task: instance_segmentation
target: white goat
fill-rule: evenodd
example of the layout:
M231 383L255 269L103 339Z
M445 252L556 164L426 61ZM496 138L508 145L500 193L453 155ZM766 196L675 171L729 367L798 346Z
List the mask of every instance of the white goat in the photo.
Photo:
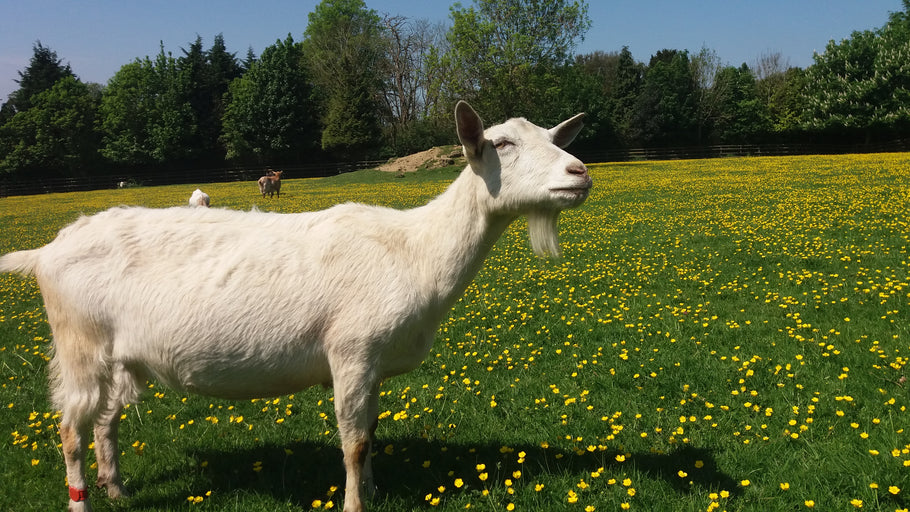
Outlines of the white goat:
M189 206L195 206L210 207L210 199L209 195L197 188L192 194L189 200Z
M558 255L556 222L559 211L581 205L593 184L583 163L561 149L572 141L582 126L582 113L548 130L518 118L484 130L481 119L467 103L459 102L455 109L457 132L469 164L443 194L421 207L405 211L348 203L318 212L287 214L187 208L153 209L120 207L77 220L43 248L10 253L0 258L0 271L35 274L43 295L55 345L51 368L53 401L62 411L60 430L70 492L69 511L89 511L84 467L90 428L93 424L99 484L114 498L124 494L119 472L117 435L121 406L136 400L148 377L176 389L232 400L289 394L315 384L333 385L346 477L344 512L362 511L361 489L372 492L371 441L377 422L380 380L415 369L428 353L440 322L476 274L497 239L517 216L528 215L531 245L539 255ZM265 314L267 310L287 311L284 315Z
M281 176L284 171L269 171L268 175L260 177L258 181L259 190L264 198L268 193L270 198L275 194L280 198Z

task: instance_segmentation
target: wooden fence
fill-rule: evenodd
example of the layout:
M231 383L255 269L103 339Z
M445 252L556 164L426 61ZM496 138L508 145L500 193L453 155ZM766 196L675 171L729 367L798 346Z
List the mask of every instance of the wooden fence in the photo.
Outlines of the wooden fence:
M835 145L831 144L738 144L689 147L621 149L579 153L579 157L586 162L603 162L713 158L744 156L781 156L819 154L840 154L890 152L910 152L910 139L897 140L864 144Z
M215 168L186 170L135 172L82 177L31 179L8 177L0 177L0 197L49 193L117 188L122 183L133 185L151 186L171 184L254 181L264 174L264 168ZM910 139L897 140L856 145L774 144L759 145L755 144L721 145L692 147L624 149L580 152L577 156L587 163L603 162L713 158L740 156L779 156L813 154L836 154L910 151ZM372 161L286 166L280 167L288 177L298 178L330 176L363 169L375 168L386 161Z
M30 180L0 177L0 197L49 193L109 189L125 186L154 186L175 184L255 181L265 174L265 168L208 168L210 169L139 171L78 177L34 179ZM275 167L284 171L287 178L325 177L368 168L376 168L386 161L360 161L352 162Z

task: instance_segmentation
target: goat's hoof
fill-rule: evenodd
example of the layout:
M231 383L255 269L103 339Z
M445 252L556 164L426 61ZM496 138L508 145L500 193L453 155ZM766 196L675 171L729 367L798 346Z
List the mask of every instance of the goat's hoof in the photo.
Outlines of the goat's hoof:
M121 483L107 482L99 480L95 485L99 488L105 488L109 498L114 499L128 498L129 494Z
M359 504L347 506L347 503L344 507L343 512L363 512L364 510L362 504L358 503Z
M92 512L92 509L88 501L82 501L78 502L70 501L68 508L68 512Z
M128 498L129 494L124 487L119 485L115 486L111 485L106 488L109 498L114 499L121 499Z

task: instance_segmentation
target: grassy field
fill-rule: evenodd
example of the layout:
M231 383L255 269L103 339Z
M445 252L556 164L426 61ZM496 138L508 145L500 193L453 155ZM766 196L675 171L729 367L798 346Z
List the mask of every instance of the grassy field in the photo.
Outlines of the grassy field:
M379 489L371 511L432 510L659 511L906 510L910 505L910 385L907 380L910 346L910 154L827 157L754 158L591 165L596 187L586 204L561 216L562 261L540 261L530 254L522 220L510 228L440 330L426 362L414 372L384 382L373 462ZM95 510L291 511L341 508L344 478L330 390L318 388L276 398L234 403L186 395L150 383L144 401L123 410L121 433L123 474L133 497L115 504L93 489ZM62 510L67 498L55 414L46 398L46 372L51 337L34 280L0 274L0 512ZM285 180L281 200L260 199L254 183L205 184L214 206L292 212L312 210L351 200L401 207L419 205L442 190L455 175L449 170L395 177L368 171L329 179ZM74 218L120 204L183 205L195 185L0 199L0 253L40 246Z

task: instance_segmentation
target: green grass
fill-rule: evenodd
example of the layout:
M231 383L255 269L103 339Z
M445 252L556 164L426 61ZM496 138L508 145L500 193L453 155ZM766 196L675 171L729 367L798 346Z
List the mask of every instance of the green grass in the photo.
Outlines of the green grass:
M370 510L591 510L700 511L856 510L902 510L910 506L910 385L905 378L910 357L910 220L910 154L828 157L751 158L590 166L596 188L583 207L563 214L560 225L565 257L545 262L531 256L521 220L498 243L480 274L443 324L422 367L383 383L374 462L378 491ZM117 503L92 490L95 510L302 510L340 508L344 478L330 391L316 388L276 399L233 402L184 395L151 383L144 401L124 410L121 432L123 474L133 497ZM51 337L34 281L0 275L0 428L0 511L59 510L65 507L64 471L56 430L57 416L46 400L46 369ZM261 199L253 182L204 185L215 206L292 212L318 209L347 200L403 207L419 205L440 192L455 175L450 169L402 176L367 171L323 179L285 181L281 200ZM182 205L195 185L8 198L0 200L0 252L39 246L79 215L119 204Z

